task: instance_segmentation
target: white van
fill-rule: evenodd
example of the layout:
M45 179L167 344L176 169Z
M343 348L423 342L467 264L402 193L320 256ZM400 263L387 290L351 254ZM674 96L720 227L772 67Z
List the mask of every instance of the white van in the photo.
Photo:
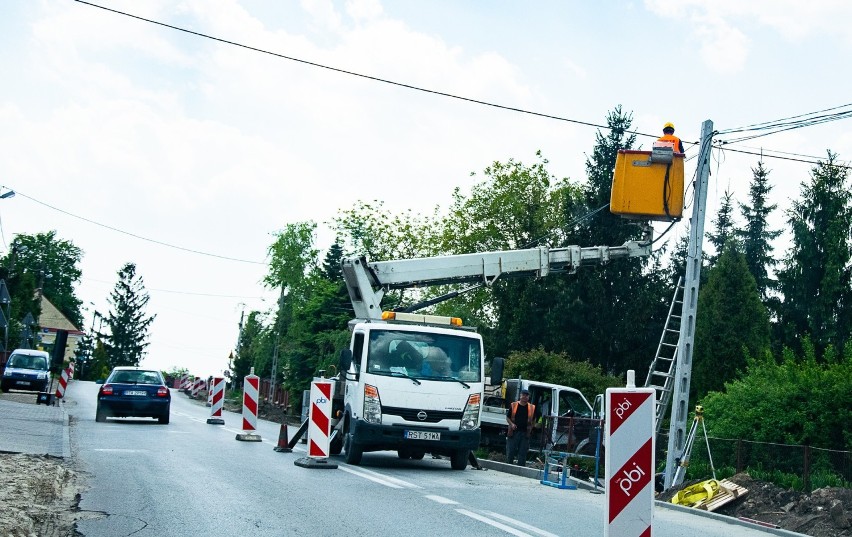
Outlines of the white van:
M44 392L50 379L49 374L50 359L49 354L45 351L26 349L16 349L11 354L6 364L0 383L0 388L4 393L11 389Z

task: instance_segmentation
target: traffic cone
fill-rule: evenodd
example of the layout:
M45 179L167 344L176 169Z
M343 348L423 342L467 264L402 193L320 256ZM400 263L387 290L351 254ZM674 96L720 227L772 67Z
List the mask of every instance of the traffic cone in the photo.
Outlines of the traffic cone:
M293 451L289 446L288 432L286 423L281 423L277 447L274 448L274 451L279 452L284 452L288 453Z

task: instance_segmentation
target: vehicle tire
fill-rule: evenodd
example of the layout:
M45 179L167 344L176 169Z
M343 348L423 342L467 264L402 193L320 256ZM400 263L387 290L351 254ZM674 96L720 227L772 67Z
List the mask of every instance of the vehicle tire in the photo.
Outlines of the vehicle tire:
M9 391L9 387L7 385L3 384L4 385L0 386L0 390L4 393L8 392Z
M468 462L468 458L469 450L457 450L452 453L451 458L451 468L454 470L462 470L466 469Z
M330 443L330 447L329 447L331 455L338 455L342 452L343 444L343 434L338 430L337 434L333 438Z
M347 433L346 436L344 448L345 454L345 459L346 463L354 465L360 465L363 453L363 450L355 444L353 436L351 433Z
M158 417L158 420L160 424L169 424L170 420L170 415L168 412Z
M425 451L421 450L413 450L410 455L411 460L421 460L423 459L425 455Z
M101 409L100 405L99 404L96 410L96 422L105 422L107 416L105 411Z
M406 448L401 448L397 450L398 458L401 459L408 459L412 458L412 456L411 451Z

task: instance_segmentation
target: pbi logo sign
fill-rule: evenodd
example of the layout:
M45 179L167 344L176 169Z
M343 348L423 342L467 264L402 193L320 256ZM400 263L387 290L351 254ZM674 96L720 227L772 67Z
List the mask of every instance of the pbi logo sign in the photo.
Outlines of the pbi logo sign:
M315 404L319 405L327 403L328 400L324 397L320 396L315 402Z
M643 479L647 473L635 462L633 462L632 467L623 469L621 475L616 476L616 481L617 485L624 493L627 497L631 497L631 489L637 484L643 485Z
M626 398L614 408L614 412L617 417L622 420L625 418L625 414L632 406L631 401Z

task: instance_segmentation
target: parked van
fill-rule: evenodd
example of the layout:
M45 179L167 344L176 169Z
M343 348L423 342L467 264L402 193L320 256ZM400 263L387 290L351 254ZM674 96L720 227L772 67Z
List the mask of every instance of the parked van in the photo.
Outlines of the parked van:
M11 389L44 392L50 379L49 374L50 359L49 354L45 351L26 349L15 349L7 361L0 385L3 392L7 392Z

